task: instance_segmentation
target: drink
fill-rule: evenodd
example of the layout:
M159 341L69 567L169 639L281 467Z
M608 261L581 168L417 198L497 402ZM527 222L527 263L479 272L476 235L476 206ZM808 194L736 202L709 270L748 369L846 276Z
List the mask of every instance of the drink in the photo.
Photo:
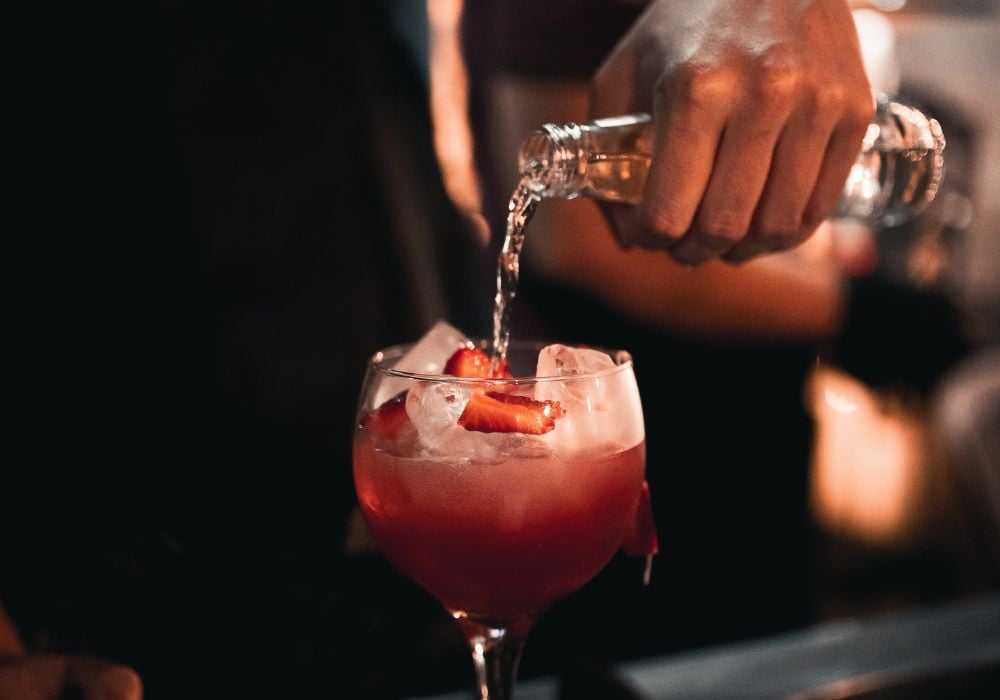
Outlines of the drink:
M393 565L434 595L463 628L474 655L481 699L509 698L521 646L532 625L553 602L587 583L622 548L631 554L652 555L657 550L645 472L645 438L640 400L629 355L554 345L545 347L509 345L504 363L497 367L484 351L465 343L454 350L456 331L441 323L415 346L393 348L374 355L363 388L353 450L354 479L360 506L376 544ZM400 367L421 367L421 372L402 371ZM449 359L433 356L443 351L452 353ZM508 365L522 376L510 376Z
M486 469L444 457L413 457L378 449L377 442L361 437L354 447L354 473L361 508L381 551L402 571L436 596L451 611L461 611L476 619L499 620L540 612L556 600L583 585L609 562L634 519L644 473L645 443L622 449L612 446L587 454L571 456L508 457Z

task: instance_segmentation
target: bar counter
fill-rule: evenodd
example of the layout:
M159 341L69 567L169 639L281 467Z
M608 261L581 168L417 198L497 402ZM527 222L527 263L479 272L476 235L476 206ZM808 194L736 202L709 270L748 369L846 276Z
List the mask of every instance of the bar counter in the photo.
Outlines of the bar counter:
M928 609L829 623L780 636L627 663L618 668L623 685L615 698L706 700L720 698L793 698L797 700L825 700L853 698L880 700L919 698L1000 698L1000 594ZM568 700L585 695L568 692L554 679L542 678L519 682L516 691L517 700ZM433 700L469 700L471 690L438 697Z

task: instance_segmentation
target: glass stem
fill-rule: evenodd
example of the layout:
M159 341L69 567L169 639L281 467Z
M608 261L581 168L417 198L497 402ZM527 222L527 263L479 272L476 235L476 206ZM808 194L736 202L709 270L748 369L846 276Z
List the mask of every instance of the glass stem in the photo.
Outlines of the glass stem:
M518 666L528 631L534 623L534 619L523 619L512 624L498 627L478 623L461 616L458 621L464 632L470 647L475 667L478 696L481 700L510 700L513 696L513 690Z

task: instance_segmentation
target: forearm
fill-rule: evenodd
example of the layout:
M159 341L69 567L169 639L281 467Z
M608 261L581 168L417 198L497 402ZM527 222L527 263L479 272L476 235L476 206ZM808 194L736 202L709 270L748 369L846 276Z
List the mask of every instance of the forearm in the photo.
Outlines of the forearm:
M680 266L663 253L638 249L622 250L617 246L596 206L591 201L544 201L531 227L524 252L533 268L545 278L583 292L628 317L668 331L702 337L787 340L822 342L834 336L840 327L845 304L842 278L831 266L801 257L772 256L738 266L712 262L693 269Z

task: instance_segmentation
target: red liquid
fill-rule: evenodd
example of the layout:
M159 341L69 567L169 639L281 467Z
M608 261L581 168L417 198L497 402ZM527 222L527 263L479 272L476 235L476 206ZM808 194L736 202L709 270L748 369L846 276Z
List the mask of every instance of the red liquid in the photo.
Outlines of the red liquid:
M497 464L459 464L441 460L400 457L375 448L366 435L360 434L354 446L354 475L359 501L374 538L385 556L399 569L436 596L449 610L484 619L503 620L543 611L550 603L583 585L607 564L619 547L636 510L644 473L645 442L623 451L607 451L567 459L553 456L534 458L511 457Z

